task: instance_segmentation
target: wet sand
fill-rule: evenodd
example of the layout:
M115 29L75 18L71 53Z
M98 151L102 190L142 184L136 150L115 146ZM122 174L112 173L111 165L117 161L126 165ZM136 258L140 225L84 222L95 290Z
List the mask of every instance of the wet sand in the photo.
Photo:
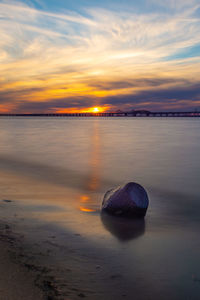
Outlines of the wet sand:
M90 242L85 239L82 234L68 231L54 224L34 219L32 215L32 210L29 214L26 208L17 202L12 200L1 200L0 205L0 262L1 270L0 281L1 299L6 300L31 299L56 299L61 300L86 298L93 300L105 299L109 294L109 299L121 299L127 297L120 285L117 289L116 285L122 278L121 274L115 270L115 267L109 264L109 256L104 253L97 246L91 247Z
M195 235L190 237L191 241L195 240L196 248L189 244L185 245L185 240L189 239L188 233L185 232L184 246L181 238L177 244L178 235L173 226L164 231L155 233L155 229L149 230L149 234L144 234L148 223L148 216L152 214L150 210L145 220L136 223L132 221L126 222L98 214L92 215L78 214L82 226L75 226L77 222L76 214L69 212L63 215L62 209L56 215L56 207L36 202L35 205L13 200L0 200L0 262L1 270L0 281L1 299L6 300L30 299L65 300L85 298L90 300L115 299L134 299L138 300L169 299L199 299L200 284L198 265L195 258L198 248L198 241ZM95 222L102 222L105 227L113 236L108 238L104 235L99 235L95 238L93 233L92 240L88 234L86 220L90 220L90 229L96 231ZM69 226L75 217L73 229L64 225L62 220L65 217ZM56 216L57 223L46 217L45 209L49 212L46 214ZM181 270L185 261L189 262L187 269ZM184 254L180 252L186 247ZM196 254L189 256L190 252ZM175 263L178 267L174 268ZM151 247L149 247L149 238Z
M1 218L0 227L0 265L1 269L0 278L0 298L4 300L20 300L24 299L29 300L52 299L74 299L74 297L68 298L66 287L68 283L67 277L63 280L64 277L61 269L54 260L54 256L51 249L55 247L59 248L59 246L54 242L55 236L51 234L52 230L43 229L45 231L36 234L37 228L42 226L37 221L25 219L23 216L23 209L17 205L11 200L2 200L0 206L0 214ZM77 297L84 297L84 295L77 288ZM64 270L70 274L71 270ZM45 236L43 241L42 238L43 234Z
M13 245L14 240L8 237L10 236L6 233L3 234L1 229L0 240L0 265L1 269L0 276L0 298L3 300L18 300L22 299L33 300L37 299L40 300L44 299L44 295L42 290L37 286L35 280L36 280L35 275L17 261L13 256L17 256L15 251L15 247Z
M26 242L23 233L17 232L15 225L16 221L11 218L6 217L6 222L2 212L5 213L5 209L2 209L3 205L1 205L0 239L0 265L1 269L0 278L0 299L5 300L20 300L24 299L28 300L57 299L68 299L66 298L58 298L59 293L55 284L53 276L49 274L49 270L45 267L35 261L35 256L37 255L43 257L44 253L32 251ZM16 214L12 208L9 212L16 218ZM27 230L24 227L24 232Z

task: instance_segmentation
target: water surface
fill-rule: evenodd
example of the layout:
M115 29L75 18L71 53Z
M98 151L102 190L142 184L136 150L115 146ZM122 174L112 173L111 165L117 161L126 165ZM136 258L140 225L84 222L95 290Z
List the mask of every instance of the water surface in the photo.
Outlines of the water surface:
M0 118L0 182L1 186L0 195L1 199L10 199L23 202L32 212L34 216L81 234L97 249L104 249L108 254L107 265L111 260L116 266L116 271L123 275L123 288L137 295L135 299L200 299L200 264L199 260L200 244L199 234L200 224L200 162L199 158L200 148L200 120L192 118L59 118ZM106 216L100 214L100 206L103 195L106 190L129 181L136 181L147 189L150 199L150 205L145 220L127 221Z

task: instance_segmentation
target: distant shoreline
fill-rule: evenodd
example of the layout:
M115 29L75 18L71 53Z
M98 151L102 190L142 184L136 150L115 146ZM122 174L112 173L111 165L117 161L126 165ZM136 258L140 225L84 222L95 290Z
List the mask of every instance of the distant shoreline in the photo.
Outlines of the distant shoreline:
M200 112L196 111L190 112L192 111L178 112L174 112L170 111L166 112L152 112L148 111L138 110L139 111L125 112L114 112L94 113L18 113L14 114L12 113L8 113L0 114L0 117L148 117L196 117L200 117Z

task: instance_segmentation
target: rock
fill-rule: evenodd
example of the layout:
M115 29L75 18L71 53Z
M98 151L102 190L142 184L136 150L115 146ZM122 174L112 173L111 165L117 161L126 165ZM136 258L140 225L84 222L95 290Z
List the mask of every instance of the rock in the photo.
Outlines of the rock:
M144 217L146 213L149 203L149 201L147 193L144 188L140 185L134 182L130 182L124 185L108 191L104 196L104 198L102 204L102 210L114 215L118 215L134 217Z

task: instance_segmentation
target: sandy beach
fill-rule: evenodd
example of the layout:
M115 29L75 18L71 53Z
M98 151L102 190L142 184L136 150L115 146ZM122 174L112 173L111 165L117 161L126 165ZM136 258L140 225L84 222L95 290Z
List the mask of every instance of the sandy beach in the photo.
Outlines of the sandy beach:
M0 279L0 295L1 299L8 300L18 300L23 299L32 300L36 299L40 300L44 299L44 294L42 290L37 286L35 274L29 271L26 267L21 264L16 255L18 251L16 251L16 247L14 245L14 238L9 237L9 234L7 233L1 227L0 242L0 264L1 268Z
M30 249L26 243L25 235L16 230L16 221L17 213L11 206L11 210L5 206L10 206L11 202L12 201L6 200L1 203L0 242L0 264L1 268L0 281L0 296L2 300L37 299L62 299L57 297L60 294L55 283L54 278L47 268L43 266L37 261L35 260L36 256L42 258L45 253L41 252L30 251ZM6 218L2 217L2 211L4 214L7 209L14 216L13 220L8 214ZM24 228L24 233L26 232L26 228Z
M11 200L2 200L0 204L0 232L1 256L0 263L2 272L0 278L1 299L5 300L34 299L78 299L82 298L93 299L105 299L106 295L109 295L109 299L115 299L118 292L118 298L127 297L121 286L115 288L115 283L121 281L122 277L121 273L115 273L115 269L108 264L108 257L103 253L99 254L99 250L94 246L92 250L90 243L84 240L83 236L78 233L73 233L46 222L42 222L32 217L32 211L27 212L27 208Z

